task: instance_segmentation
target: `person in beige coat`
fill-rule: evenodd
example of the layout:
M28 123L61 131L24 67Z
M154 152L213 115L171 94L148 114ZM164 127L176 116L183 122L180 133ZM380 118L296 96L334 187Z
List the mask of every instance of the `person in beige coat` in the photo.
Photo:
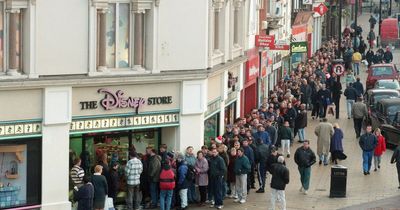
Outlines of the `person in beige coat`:
M334 133L334 129L331 123L327 122L327 118L324 118L315 129L315 135L318 137L317 142L317 153L319 157L320 160L319 163L321 165L323 161L325 166L328 165L328 156L330 148L330 140Z

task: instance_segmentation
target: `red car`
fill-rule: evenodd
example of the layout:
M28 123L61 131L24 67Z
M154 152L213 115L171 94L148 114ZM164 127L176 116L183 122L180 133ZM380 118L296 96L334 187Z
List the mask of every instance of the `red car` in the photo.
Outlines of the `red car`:
M386 79L394 79L398 80L399 78L399 73L395 65L390 63L391 64L376 64L371 66L368 71L368 76L366 82L366 90L374 88L375 84L377 80Z

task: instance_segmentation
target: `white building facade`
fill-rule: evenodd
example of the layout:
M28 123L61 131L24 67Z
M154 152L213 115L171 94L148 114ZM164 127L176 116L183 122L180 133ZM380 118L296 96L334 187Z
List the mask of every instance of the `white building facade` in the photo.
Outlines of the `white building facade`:
M143 154L148 146L158 149L161 144L166 144L169 150L183 151L189 146L199 149L203 145L224 132L224 127L241 115L241 94L245 72L246 52L249 48L249 16L252 11L252 0L107 0L0 0L0 31L1 35L0 62L0 153L4 153L3 159L5 179L0 179L0 208L8 208L29 206L33 208L69 210L72 186L67 182L73 159L80 157L87 174L96 163L99 157L106 153L109 158L116 156L121 165L127 160L128 151L133 149ZM5 190L13 192L10 202L3 202L2 186L5 182L11 185Z

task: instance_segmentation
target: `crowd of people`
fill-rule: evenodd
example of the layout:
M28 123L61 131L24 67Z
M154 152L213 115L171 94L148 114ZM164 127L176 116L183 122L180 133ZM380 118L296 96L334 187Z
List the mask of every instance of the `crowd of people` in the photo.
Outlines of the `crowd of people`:
M289 181L289 170L284 164L291 159L291 149L295 142L295 137L301 145L297 148L293 158L298 167L301 184L300 192L307 195L310 183L311 166L317 162L317 157L311 147L305 131L308 120L306 111L310 110L312 119L321 118L320 123L315 127L314 132L317 144L317 154L319 158L319 165L329 165L329 152L332 165L346 158L342 142L344 135L337 122L333 125L326 120L330 113L338 120L340 99L342 92L341 78L333 70L334 61L343 55L347 73L345 77L346 87L344 94L346 96L348 119L353 118L356 135L363 153L363 173L368 176L373 158L375 171L380 169L381 156L385 150L385 140L378 128L373 134L371 126L366 126L366 132L361 135L361 120L366 116L366 108L361 99L364 90L359 77L355 78L359 73L359 65L364 56L369 64L377 62L387 61L384 55L382 60L370 60L374 37L369 34L370 48L365 55L366 44L356 30L347 27L341 44L333 38L327 42L309 59L301 63L280 81L261 106L252 110L250 114L236 119L234 123L226 126L224 134L211 139L211 143L200 148L187 147L184 154L168 150L167 145L161 145L158 152L155 148L148 147L145 154L139 154L132 148L129 153L129 160L124 168L126 180L126 199L127 209L156 208L167 210L172 208L187 209L190 203L202 206L208 205L222 210L226 198L230 198L240 204L246 203L248 195L254 188L256 193L265 193L268 173L270 174L271 208L275 210L275 205L278 200L282 208L286 210L285 188ZM71 172L71 178L75 187L75 199L78 203L78 209L105 209L106 195L115 201L119 185L116 172L120 166L115 162L108 166L107 157L103 155L94 169L93 175L86 175L80 166L81 160L77 158ZM393 158L392 162L400 161L400 149Z

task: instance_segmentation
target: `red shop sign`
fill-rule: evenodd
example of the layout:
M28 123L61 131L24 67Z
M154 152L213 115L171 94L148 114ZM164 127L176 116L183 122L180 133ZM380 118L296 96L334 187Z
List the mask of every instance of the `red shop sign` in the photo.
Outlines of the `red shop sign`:
M274 35L256 35L255 38L255 45L258 47L271 47L269 46L275 42L275 38Z
M288 45L279 45L273 44L270 46L270 50L289 50L290 46Z
M259 60L258 49L256 48L254 48L248 51L248 60L246 63L246 79L245 81L246 83L253 80L257 78L259 74Z

